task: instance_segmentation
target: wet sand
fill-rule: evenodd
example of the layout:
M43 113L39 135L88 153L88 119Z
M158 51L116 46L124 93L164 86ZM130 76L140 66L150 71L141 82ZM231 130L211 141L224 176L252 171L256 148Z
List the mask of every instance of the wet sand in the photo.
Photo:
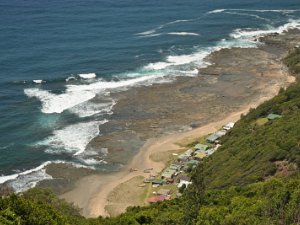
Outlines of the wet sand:
M83 176L77 180L72 190L60 195L67 200L74 203L83 209L82 214L88 217L109 216L107 209L112 206L116 212L123 212L128 205L144 204L143 200L139 201L135 199L131 202L117 201L110 197L112 193L119 196L131 194L140 189L135 184L130 186L130 180L140 176L144 177L150 175L142 173L145 168L152 168L156 172L160 172L165 166L166 160L153 160L155 154L166 155L183 150L183 145L188 143L199 137L213 132L228 122L235 121L244 113L277 94L281 87L285 87L294 80L289 76L286 68L281 62L282 57L287 53L287 49L299 40L297 33L292 33L264 38L264 42L271 43L260 47L244 49L240 48L224 49L209 55L208 60L213 64L199 71L199 75L194 77L178 77L172 83L158 84L147 87L140 87L114 94L117 102L114 108L114 113L107 124L101 126L101 136L96 137L89 145L89 149L99 150L106 147L110 152L103 158L109 163L123 165L119 171ZM136 172L129 172L130 168L137 168ZM119 187L125 184L127 188Z

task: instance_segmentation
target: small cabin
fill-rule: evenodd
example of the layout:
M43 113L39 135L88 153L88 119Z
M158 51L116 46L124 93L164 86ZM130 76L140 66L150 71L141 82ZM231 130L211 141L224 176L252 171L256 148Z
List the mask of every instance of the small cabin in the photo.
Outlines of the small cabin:
M282 116L277 114L272 113L268 115L267 118L269 120L273 120L278 118L282 118Z

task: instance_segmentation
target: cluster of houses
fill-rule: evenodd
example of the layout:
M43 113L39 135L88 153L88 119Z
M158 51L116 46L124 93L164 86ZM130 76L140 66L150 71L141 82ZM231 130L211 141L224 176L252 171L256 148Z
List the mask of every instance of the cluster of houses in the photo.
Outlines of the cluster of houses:
M220 138L227 134L228 131L234 127L234 123L232 122L227 124L220 130L210 135L206 139L206 144L196 144L194 147L187 150L183 154L178 155L177 159L172 162L161 174L158 179L156 175L151 175L143 181L146 183L151 183L153 187L157 187L162 186L165 184L171 184L175 183L179 189L184 186L186 187L192 183L191 178L188 174L192 169L196 167L198 163L206 157L211 155L221 146L219 143ZM163 188L156 191L154 196L148 199L148 203L153 203L168 200L171 198L171 190ZM265 119L272 120L277 119L283 116L274 113L270 113ZM177 196L181 195L177 192Z
M227 131L234 127L234 123L229 123L224 126L222 130L216 132L207 137L206 140L207 144L196 144L194 147L187 150L183 154L178 155L177 159L172 162L161 174L159 178L150 175L149 177L143 181L146 183L151 183L153 187L157 187L161 186L165 184L170 184L177 183L177 187L180 188L183 186L187 187L191 183L191 177L183 174L188 174L192 169L196 167L198 163L206 157L213 154L221 146L219 143L219 139L225 135L226 135ZM170 190L166 189L161 189L155 193L155 196L148 199L150 203L158 202L170 199Z

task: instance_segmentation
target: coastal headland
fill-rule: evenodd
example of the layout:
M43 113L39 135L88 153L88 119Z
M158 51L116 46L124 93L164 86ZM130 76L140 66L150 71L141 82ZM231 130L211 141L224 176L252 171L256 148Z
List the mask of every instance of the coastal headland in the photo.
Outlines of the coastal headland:
M115 172L80 172L79 176L72 168L48 167L46 171L55 178L68 173L68 179L72 180L71 190L65 191L61 197L83 209L82 214L88 217L106 216L115 215L125 211L126 207L145 204L145 191L137 185L147 175L142 171L148 168L153 168L153 172L160 173L174 154L185 150L185 145L200 137L215 131L228 122L236 121L251 108L255 107L277 94L280 89L288 86L294 80L281 61L291 47L300 42L299 31L294 30L281 34L272 34L259 39L266 44L258 44L258 48L240 48L222 49L209 55L206 59L210 64L207 68L199 68L198 76L191 77L175 77L173 81L149 86L132 88L123 92L114 94L117 101L109 122L101 126L101 135L95 138L89 145L89 149L97 150L108 149L108 153L103 158L109 163L115 163L122 166ZM132 167L136 171L131 171Z

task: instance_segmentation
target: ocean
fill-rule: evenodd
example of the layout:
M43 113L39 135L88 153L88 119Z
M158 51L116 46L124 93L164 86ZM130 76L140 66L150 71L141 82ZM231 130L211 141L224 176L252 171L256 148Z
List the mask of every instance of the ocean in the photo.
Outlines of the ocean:
M110 166L103 160L95 160L95 155L85 152L89 143L96 135L101 135L101 125L107 123L113 115L116 101L110 94L129 89L133 87L168 82L177 76L197 76L198 69L209 64L203 59L212 52L222 48L241 47L256 47L258 43L256 37L275 32L281 33L290 28L300 28L300 5L298 0L275 1L261 0L228 1L192 0L180 1L176 0L152 1L122 0L89 0L41 1L1 0L0 5L0 103L0 183L7 182L16 192L23 191L36 185L38 181L52 178L45 171L45 166L50 163L70 163L77 167L84 167L100 170L109 170Z

